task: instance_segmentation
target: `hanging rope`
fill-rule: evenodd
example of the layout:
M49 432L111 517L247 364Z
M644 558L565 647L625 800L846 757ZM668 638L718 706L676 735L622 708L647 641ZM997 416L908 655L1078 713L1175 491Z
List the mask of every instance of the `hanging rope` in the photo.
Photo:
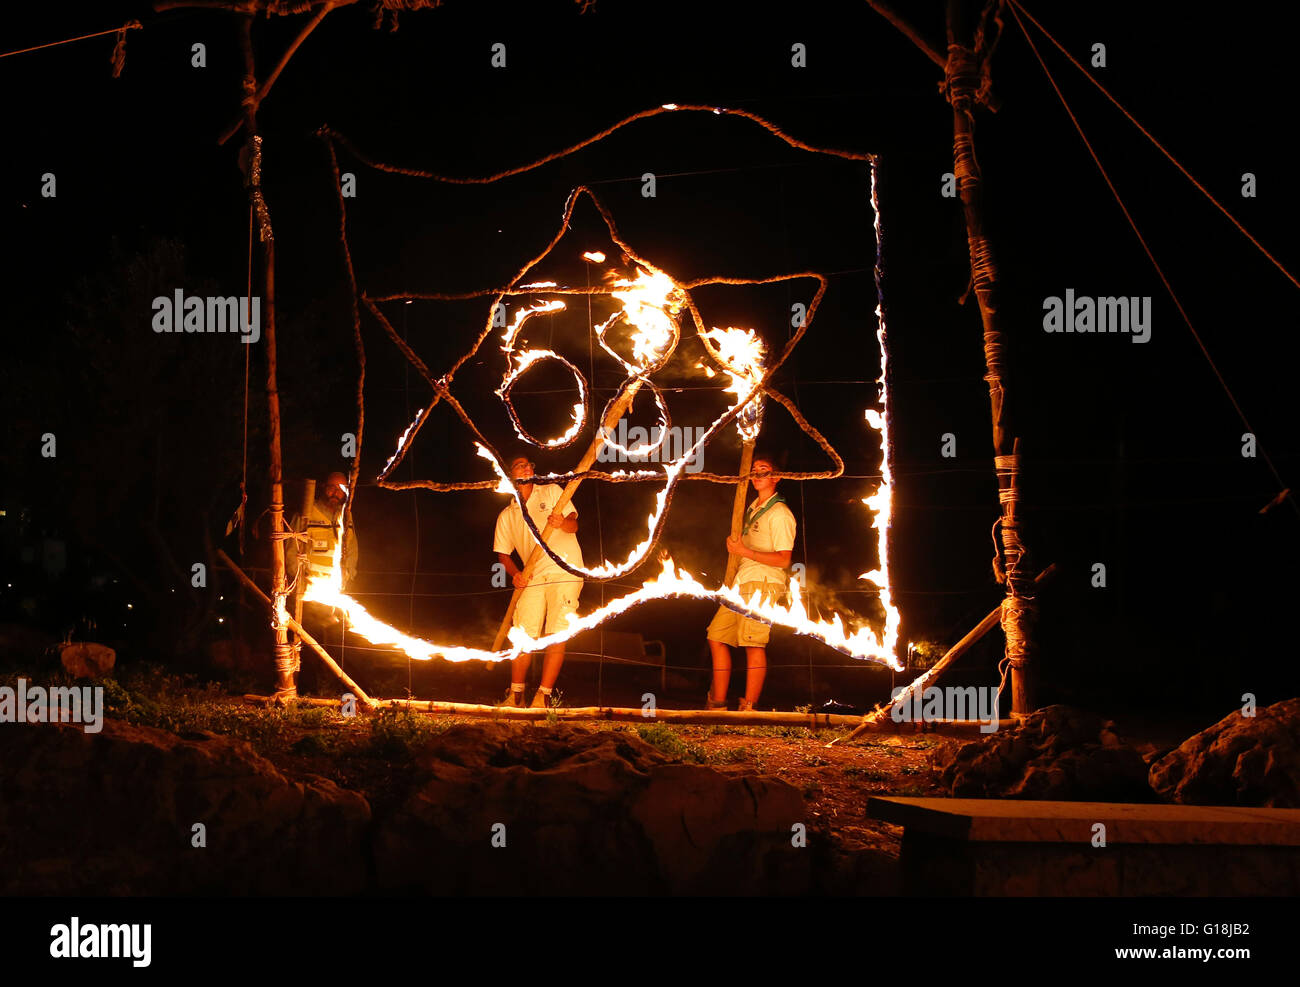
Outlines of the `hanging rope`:
M1293 284L1300 288L1300 279L1293 275L1163 146L1095 77L1016 0L1009 0L1011 9L1027 39L1029 35L1020 19L1021 13L1099 90L1193 185L1200 192ZM1035 49L1034 53L1042 66L1042 60Z
M1165 274L1102 163L1073 111L1034 43L1020 15L1019 4L1012 0L1012 11L1034 55L1120 208L1191 334L1247 431L1256 434L1243 409L1214 360ZM1257 443L1258 450L1280 489L1288 487L1262 443ZM1293 498L1287 498L1299 515L1300 504Z
M125 46L126 32L133 29L142 29L144 25L138 20L133 19L118 27L17 50L0 53L0 58L32 52L110 34L117 34L117 40L112 56L113 78L119 77L125 57Z
M819 147L808 144L789 135L777 125L750 111L695 104L685 105L669 104L636 113L579 142L528 163L486 176L470 177L447 176L425 170L404 167L375 161L362 154L345 136L327 126L321 128L318 133L340 143L361 162L377 170L414 177L424 178L450 184L489 184L536 169L599 142L629 124L668 113L706 112L721 116L732 116L749 120L764 128L790 146L805 151L865 162L872 160L869 153Z

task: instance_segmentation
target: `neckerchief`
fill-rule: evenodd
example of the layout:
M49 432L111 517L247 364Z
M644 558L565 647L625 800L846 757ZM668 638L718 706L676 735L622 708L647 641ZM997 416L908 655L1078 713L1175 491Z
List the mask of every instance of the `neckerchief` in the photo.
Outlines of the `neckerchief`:
M778 503L785 503L783 496L776 492L764 505L764 506L751 515L753 508L747 509L744 517L744 521L741 534L745 535L771 507Z

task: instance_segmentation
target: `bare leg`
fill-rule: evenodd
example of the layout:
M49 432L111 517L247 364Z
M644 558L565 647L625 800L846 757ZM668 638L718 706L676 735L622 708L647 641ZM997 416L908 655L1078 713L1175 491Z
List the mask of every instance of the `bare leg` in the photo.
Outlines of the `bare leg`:
M517 684L521 685L526 682L527 674L533 657L532 653L522 653L514 658L512 664L512 685Z
M708 643L711 651L713 669L712 686L709 698L715 703L720 703L725 701L729 684L731 668L731 651L729 646L721 642L710 639Z
M565 655L565 646L563 642L548 646L544 654L543 667L540 684L541 688L552 688L555 684L561 669Z
M747 647L746 651L748 664L746 682L746 700L752 705L756 705L760 696L765 681L766 669L766 650L762 647Z

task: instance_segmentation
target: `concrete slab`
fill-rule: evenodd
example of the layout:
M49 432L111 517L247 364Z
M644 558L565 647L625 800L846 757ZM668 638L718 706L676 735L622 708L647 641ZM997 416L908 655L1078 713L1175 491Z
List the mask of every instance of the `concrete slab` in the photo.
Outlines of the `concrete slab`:
M904 826L907 831L952 840L985 843L1091 843L1095 823L1104 823L1107 844L1184 845L1300 846L1300 809L1276 809L1224 806L1207 807L1159 804L1095 803L1020 800L871 797L868 801L869 816Z

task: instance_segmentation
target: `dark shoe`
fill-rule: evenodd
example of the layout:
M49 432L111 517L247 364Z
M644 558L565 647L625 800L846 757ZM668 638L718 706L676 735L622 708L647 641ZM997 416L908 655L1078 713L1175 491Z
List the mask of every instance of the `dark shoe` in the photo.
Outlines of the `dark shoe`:
M499 708L507 707L510 708L524 708L523 691L516 691L512 689L508 689L504 699L494 705Z

